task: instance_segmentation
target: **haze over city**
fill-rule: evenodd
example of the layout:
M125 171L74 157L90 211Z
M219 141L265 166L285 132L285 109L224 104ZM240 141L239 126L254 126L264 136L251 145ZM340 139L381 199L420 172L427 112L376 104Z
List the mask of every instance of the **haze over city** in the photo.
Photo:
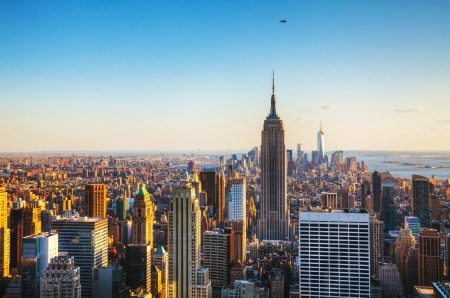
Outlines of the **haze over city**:
M300 142L306 150L315 149L320 120L326 136L326 150L448 150L450 146L450 18L450 3L446 1L383 1L369 2L347 1L286 1L279 3L268 1L245 1L173 2L139 1L131 3L112 1L103 3L88 1L64 2L0 1L0 99L2 115L0 119L0 152L74 150L206 150L248 149L261 144L262 121L269 114L273 69L278 113L285 123L287 149Z

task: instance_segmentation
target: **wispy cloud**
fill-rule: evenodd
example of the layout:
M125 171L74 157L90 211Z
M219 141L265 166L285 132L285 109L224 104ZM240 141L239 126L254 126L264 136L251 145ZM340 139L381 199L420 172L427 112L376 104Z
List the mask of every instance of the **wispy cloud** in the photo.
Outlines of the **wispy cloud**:
M327 105L320 107L324 110L332 110L336 109L336 106L334 105Z
M441 120L435 121L438 123L446 123L446 124L450 123L450 119L444 119L446 120Z
M403 113L415 113L423 111L423 109L418 107L413 108L399 109L397 109L393 110L396 112Z

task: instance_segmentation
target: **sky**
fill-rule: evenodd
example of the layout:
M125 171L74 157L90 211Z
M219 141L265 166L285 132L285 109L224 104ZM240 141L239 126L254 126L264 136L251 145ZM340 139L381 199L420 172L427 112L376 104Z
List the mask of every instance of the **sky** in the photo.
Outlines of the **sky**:
M0 8L0 152L58 151L229 150L247 150L260 145L263 122L269 113L273 70L278 114L284 122L287 149L295 149L298 142L305 151L316 149L320 121L325 132L325 150L450 150L450 1L202 1L19 1L1 0Z

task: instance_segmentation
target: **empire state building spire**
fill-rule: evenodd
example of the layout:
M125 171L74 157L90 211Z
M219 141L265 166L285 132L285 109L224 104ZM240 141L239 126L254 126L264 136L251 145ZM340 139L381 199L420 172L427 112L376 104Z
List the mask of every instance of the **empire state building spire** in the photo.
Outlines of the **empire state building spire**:
M272 88L271 105L271 110L269 116L270 117L277 117L276 108L276 98L275 94L274 77L274 70L273 73L273 84Z

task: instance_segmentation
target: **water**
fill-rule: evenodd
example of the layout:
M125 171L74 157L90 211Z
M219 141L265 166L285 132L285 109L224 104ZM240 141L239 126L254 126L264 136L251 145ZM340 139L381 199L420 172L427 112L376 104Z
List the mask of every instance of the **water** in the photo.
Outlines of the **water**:
M393 176L411 179L412 175L416 174L424 176L428 178L435 175L438 180L445 180L450 178L450 151L418 151L420 152L406 151L402 152L398 151L344 151L344 157L356 156L358 162L364 161L367 167L369 172L377 171L382 172L386 171L391 173Z

